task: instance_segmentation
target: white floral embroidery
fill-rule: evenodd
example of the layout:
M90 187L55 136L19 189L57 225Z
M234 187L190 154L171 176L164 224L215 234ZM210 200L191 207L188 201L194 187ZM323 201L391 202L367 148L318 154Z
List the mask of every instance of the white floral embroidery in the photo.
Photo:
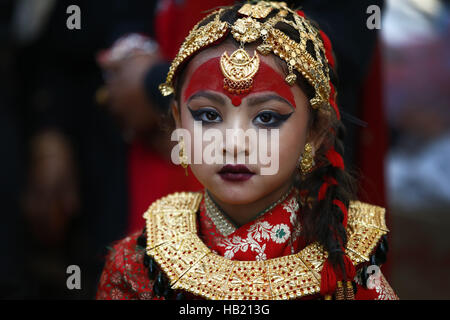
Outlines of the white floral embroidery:
M111 289L110 295L112 300L121 300L123 298L123 294L121 290L115 287Z
M385 278L383 274L382 273L379 279L378 284L375 288L376 292L378 293L378 297L377 300L397 300L399 299L397 295L396 295L394 291Z
M299 204L296 198L297 197L291 197L287 203L283 206L284 209L291 214L290 217L290 221L292 225L295 225L297 221L297 214L299 210Z
M246 252L248 250L256 253L255 259L259 261L266 260L267 256L265 252L266 248L266 243L262 244L262 242L271 240L279 245L291 239L291 231L288 225L283 223L275 225L271 225L268 221L259 221L249 227L246 239L239 236L234 236L230 239L225 239L218 245L226 248L225 249L224 258L232 259L238 251ZM294 240L299 236L301 227L298 222L297 215L299 209L299 205L296 197L291 197L289 200L285 201L283 207L287 213L290 213L290 222L293 227L293 234Z
M284 224L280 224L273 226L264 221L265 222L259 222L250 227L248 231L247 238L244 239L238 236L235 236L230 239L226 239L218 245L225 247L224 258L232 259L239 250L245 252L249 249L257 254L255 260L263 260L267 259L265 252L266 244L261 244L262 241L267 240L271 240L279 244L286 242L289 239L290 233L289 227Z
M273 241L279 244L284 242L289 239L291 233L288 226L285 224L280 224L278 225L277 225L272 229L271 238Z
M298 220L299 204L298 199L294 196L293 196L284 205L283 207L286 211L290 213L290 223L292 224L293 228L292 237L292 241L294 241L300 236L301 230L301 226Z
M258 222L253 225L249 228L249 234L247 234L251 237L253 236L254 239L259 242L261 241L261 238L265 240L269 240L271 236L271 229L272 227L268 222L264 221L262 222Z

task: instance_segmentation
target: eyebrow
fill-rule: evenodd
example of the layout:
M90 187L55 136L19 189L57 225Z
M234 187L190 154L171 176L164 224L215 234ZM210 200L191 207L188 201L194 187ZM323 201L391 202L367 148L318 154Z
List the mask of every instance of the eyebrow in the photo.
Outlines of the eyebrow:
M262 95L254 97L249 97L247 103L252 106L255 105L257 105L266 102L270 100L274 100L283 102L287 104L294 110L295 110L295 108L289 101L278 95L274 94L264 94L266 95Z
M219 95L212 92L204 91L200 91L189 97L189 98L187 101L188 104L191 100L198 98L205 98L217 103L220 104L224 105L225 103L225 101L223 97Z

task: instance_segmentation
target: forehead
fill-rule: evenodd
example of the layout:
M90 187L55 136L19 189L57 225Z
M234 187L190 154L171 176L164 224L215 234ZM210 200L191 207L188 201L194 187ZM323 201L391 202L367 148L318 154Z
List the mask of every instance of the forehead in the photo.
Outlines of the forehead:
M237 48L233 43L224 43L219 46L210 48L201 52L192 59L187 67L184 77L184 81L181 88L181 93L182 101L185 101L195 93L202 91L212 90L225 95L230 99L234 106L239 106L242 100L248 95L252 95L258 92L271 92L279 95L289 101L292 106L296 105L292 88L284 81L285 73L282 67L284 65L275 59L278 59L272 55L264 56L256 53L255 46L246 46L245 49L250 56L257 54L260 60L260 65L253 80L252 89L246 93L231 93L224 88L224 75L222 72L219 61L225 51L230 56Z

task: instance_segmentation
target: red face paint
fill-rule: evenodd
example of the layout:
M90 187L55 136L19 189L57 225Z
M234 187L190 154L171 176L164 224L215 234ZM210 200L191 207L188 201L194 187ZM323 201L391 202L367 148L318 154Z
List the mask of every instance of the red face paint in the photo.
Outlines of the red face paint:
M216 57L207 61L198 67L193 73L185 90L183 96L184 102L194 94L200 91L205 91L209 90L218 92L227 96L235 107L239 106L247 95L259 92L273 92L279 95L291 103L294 108L296 107L294 97L291 88L280 74L267 64L262 61L260 61L259 69L253 79L253 86L249 93L236 95L224 89L223 84L224 76L220 68L220 57Z
M233 105L237 107L238 106L242 103L242 99L237 95L235 95L231 98L233 99L231 100Z

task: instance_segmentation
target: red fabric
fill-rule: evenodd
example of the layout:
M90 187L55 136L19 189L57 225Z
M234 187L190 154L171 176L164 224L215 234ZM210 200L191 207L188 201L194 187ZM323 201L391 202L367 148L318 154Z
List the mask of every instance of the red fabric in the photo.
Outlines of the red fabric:
M321 271L321 282L320 291L322 296L331 295L333 294L336 289L336 275L334 269L328 259L324 261L324 263L323 267Z
M359 136L358 147L358 155L357 164L362 172L361 191L359 197L362 201L366 201L386 208L385 184L384 173L384 161L388 147L388 131L384 109L382 81L382 57L379 45L375 51L371 68L363 89L362 96L362 111L359 117L364 121L368 123L367 127L361 129Z
M358 156L356 163L361 172L359 192L358 196L361 201L369 202L376 205L386 208L387 206L385 180L385 158L388 150L389 140L387 123L384 109L382 59L382 53L380 43L375 50L369 73L363 87L361 103L362 107L360 116L360 119L368 123L367 127L361 129L359 134L358 149ZM394 263L389 251L387 261L382 268L384 274L389 279L390 264ZM386 212L386 222L389 228L389 209Z
M187 178L183 167L173 164L170 159L163 158L160 154L148 148L138 140L135 140L130 147L128 158L129 165L128 169L129 189L129 207L128 234L141 229L144 227L144 223L143 214L154 201L170 193L187 190L199 190L203 188L189 169Z
M343 258L344 260L344 265L346 276L346 280L351 281L353 280L356 275L356 270L350 258L346 255L345 254Z
M334 68L335 67L334 56L333 58L332 47L331 42L327 35L321 30L320 29L320 34L322 38L324 44L325 52L326 57L330 65Z
M229 0L217 0L201 1L187 0L183 1L167 0L162 0L160 2L155 21L156 39L159 44L164 57L171 61L174 58L184 40L194 25L208 14L209 10L222 6L234 5L235 1Z
M108 256L99 282L96 299L103 300L118 300L141 299L154 299L153 288L153 283L149 280L146 269L143 264L144 250L140 249L136 246L136 240L141 232L137 232L115 244Z
M338 106L337 107L335 89L333 85L330 80L329 84L330 86L330 93L329 102L331 106L334 110L336 114L338 120L342 119L341 118Z
M217 229L214 224L208 216L204 205L200 205L200 233L204 236L203 240L209 248L220 255L233 260L250 261L261 260L265 260L291 254L293 252L298 252L300 248L305 246L303 239L299 237L300 225L297 223L298 219L299 209L295 191L291 191L293 192L281 203L258 219L240 227L231 234L227 236L223 236Z

